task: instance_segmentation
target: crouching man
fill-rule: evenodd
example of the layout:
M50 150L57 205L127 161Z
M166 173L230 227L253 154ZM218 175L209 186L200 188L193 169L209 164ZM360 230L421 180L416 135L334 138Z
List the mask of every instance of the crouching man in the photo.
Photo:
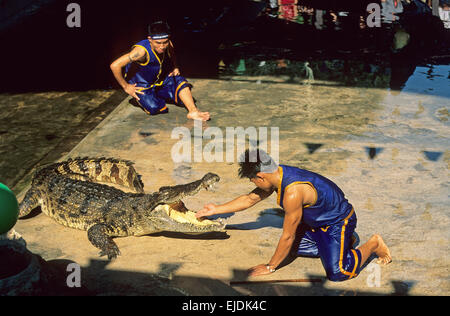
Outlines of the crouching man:
M321 259L329 281L344 281L355 277L359 274L361 267L373 252L379 257L378 262L385 265L391 262L390 252L380 235L374 234L365 244L354 250L352 237L357 221L356 213L340 188L330 180L316 173L287 165L277 165L268 154L260 150L247 151L241 160L239 174L240 178L247 178L257 186L253 191L221 205L209 204L196 213L197 218L219 214L242 211L251 207L277 191L277 202L285 211L283 230L274 254L268 262L251 268L248 272L250 276L255 276L273 273L289 254L293 251L299 256L317 257Z

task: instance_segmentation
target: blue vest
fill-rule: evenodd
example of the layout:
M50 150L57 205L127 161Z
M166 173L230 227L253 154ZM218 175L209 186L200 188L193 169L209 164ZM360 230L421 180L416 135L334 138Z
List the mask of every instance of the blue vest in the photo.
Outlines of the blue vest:
M285 190L291 185L302 183L306 183L312 186L317 194L317 200L310 205L303 206L303 214L302 221L311 227L316 228L334 224L343 219L352 211L352 205L348 202L340 188L330 180L320 175L313 172L290 166L279 165L280 181L278 189L278 204L283 208L283 201Z
M162 85L164 80L167 76L173 69L173 65L170 59L168 51L166 51L162 57L159 57L156 52L152 50L150 43L148 39L139 42L132 47L141 47L145 49L146 53L146 59L145 63L138 63L138 69L131 79L129 81L130 85L136 83L138 86L146 88L146 89ZM131 66L133 64L131 63L126 66L125 71L126 77Z

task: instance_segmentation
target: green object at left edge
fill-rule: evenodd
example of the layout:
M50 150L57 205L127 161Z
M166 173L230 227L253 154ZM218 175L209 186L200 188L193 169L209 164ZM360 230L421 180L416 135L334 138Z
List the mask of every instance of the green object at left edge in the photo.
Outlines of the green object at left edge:
M19 213L19 208L17 199L13 192L4 184L0 183L0 234L6 233L13 228L17 221Z

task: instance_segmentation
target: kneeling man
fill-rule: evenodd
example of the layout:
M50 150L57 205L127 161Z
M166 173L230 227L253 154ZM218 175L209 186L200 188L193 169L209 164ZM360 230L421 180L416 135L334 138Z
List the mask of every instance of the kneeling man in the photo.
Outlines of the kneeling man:
M278 204L284 209L285 213L282 233L277 247L274 254L268 263L258 265L248 270L251 276L263 275L275 272L277 268L293 249L298 256L320 257L328 279L332 281L344 281L355 277L359 274L361 267L373 252L379 257L379 263L386 264L391 262L390 251L380 236L375 234L363 245L354 250L352 237L357 221L355 210L345 197L343 192L335 183L321 175L307 170L285 165L277 165L268 154L260 150L247 151L241 160L239 174L241 178L248 178L258 187L248 194L242 195L233 200L221 205L209 204L195 214L199 218L219 214L235 212L245 210L266 198L276 191Z

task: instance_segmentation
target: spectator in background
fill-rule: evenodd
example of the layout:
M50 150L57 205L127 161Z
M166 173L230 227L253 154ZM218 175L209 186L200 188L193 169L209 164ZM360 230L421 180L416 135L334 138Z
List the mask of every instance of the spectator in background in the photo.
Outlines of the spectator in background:
M403 6L401 0L381 0L382 10L381 8L381 13L383 18L383 22L386 23L391 23L397 21L398 21L399 17L395 14L403 13Z
M442 21L443 21L444 26L446 29L450 29L450 1L440 1L439 12L439 16Z
M295 20L298 15L298 8L297 6L298 0L278 0L279 8L279 18L291 21Z

